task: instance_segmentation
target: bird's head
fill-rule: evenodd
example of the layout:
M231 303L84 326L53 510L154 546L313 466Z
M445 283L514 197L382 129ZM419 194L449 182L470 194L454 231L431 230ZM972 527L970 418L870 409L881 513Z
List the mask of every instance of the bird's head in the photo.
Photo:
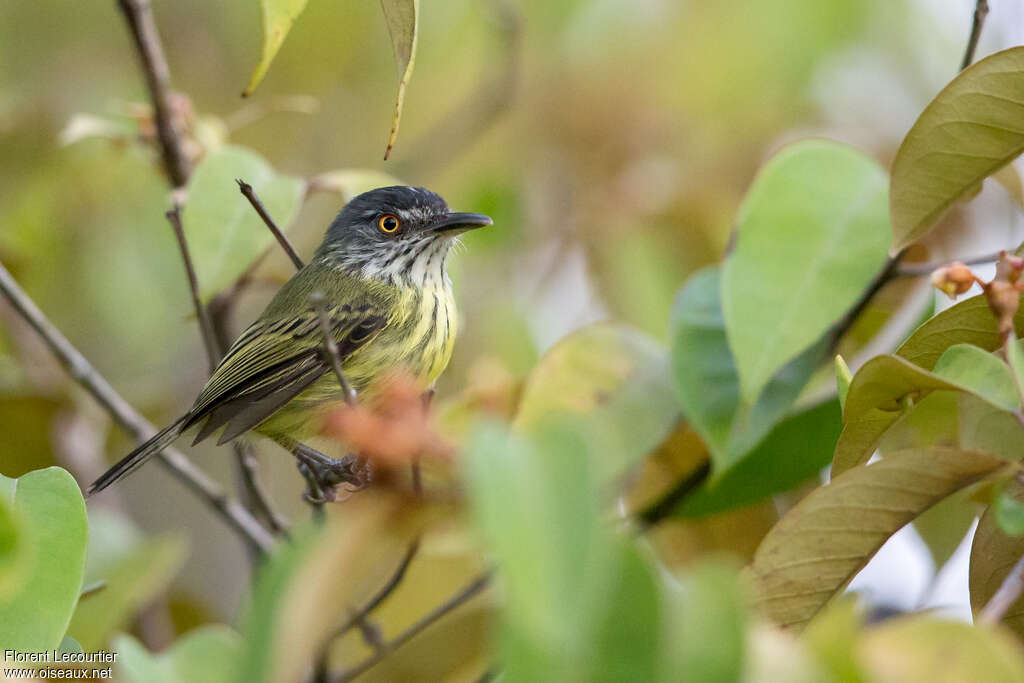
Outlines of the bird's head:
M458 235L466 231L493 224L491 218L481 214L453 212L439 195L426 189L406 186L391 186L372 190L355 197L342 209L329 228L316 256L340 267L356 271L364 276L423 284L422 280L444 270L445 257Z

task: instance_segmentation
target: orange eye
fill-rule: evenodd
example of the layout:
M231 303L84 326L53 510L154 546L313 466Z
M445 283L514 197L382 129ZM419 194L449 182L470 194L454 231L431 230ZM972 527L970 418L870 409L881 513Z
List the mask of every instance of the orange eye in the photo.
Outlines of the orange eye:
M378 225L381 230L386 233L393 233L397 231L400 225L399 219L395 216L391 214L385 214L379 218Z

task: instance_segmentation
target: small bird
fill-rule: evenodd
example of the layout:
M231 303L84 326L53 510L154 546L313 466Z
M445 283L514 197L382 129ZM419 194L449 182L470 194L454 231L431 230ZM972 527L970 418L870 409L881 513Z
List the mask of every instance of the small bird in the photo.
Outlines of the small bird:
M379 397L387 378L397 372L407 372L423 390L430 388L449 362L457 330L455 302L446 269L447 257L461 232L493 224L487 215L453 212L439 195L419 187L393 186L375 189L353 198L332 222L312 261L299 270L278 292L257 320L234 341L188 412L120 460L91 485L88 495L100 491L128 475L190 428L200 426L193 445L222 429L218 444L226 443L251 430L294 450L301 440L318 432L323 414L346 399L343 389L324 350L324 339L313 297L321 296L346 379L364 403Z

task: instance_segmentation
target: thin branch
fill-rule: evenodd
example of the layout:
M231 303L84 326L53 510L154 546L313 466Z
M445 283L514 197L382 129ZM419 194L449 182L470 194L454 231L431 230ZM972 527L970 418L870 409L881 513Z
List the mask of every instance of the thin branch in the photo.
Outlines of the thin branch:
M844 335L850 330L873 299L896 275L897 270L906 252L906 248L890 258L864 291L859 299L833 327L828 333L828 356L834 355L835 351Z
M901 264L892 277L907 277L924 276L929 275L937 269L950 264L952 260L948 261L938 262ZM997 261L1000 257L1001 251L992 254L988 254L962 261L963 264L969 266L987 264Z
M969 66L973 62L975 53L989 8L987 0L977 0L972 20L972 24L968 42L965 51L960 67L961 71Z
M637 520L645 530L656 524L672 513L681 502L707 480L711 471L711 465L710 460L706 460L693 471L677 483L670 491L636 515Z
M1015 564L1005 578L999 588L982 610L978 618L978 623L995 624L999 622L1009 609L1017 600L1024 591L1024 555Z
M314 291L309 298L310 303L315 310L323 339L325 352L342 389L346 404L350 407L356 406L356 393L344 374L339 351L333 335L326 307L326 299L322 292Z
M39 335L68 372L72 379L88 391L123 429L141 443L156 433L156 429L127 403L84 357L45 316L16 282L4 266L0 263L0 290L18 313ZM274 539L242 505L228 496L221 487L198 468L178 450L167 448L159 454L160 459L174 475L222 516L229 525L262 550L269 551L274 547Z
M262 203L256 195L251 185L240 179L236 179L240 189L241 193L245 196L277 240L282 249L285 251L297 270L301 270L305 265L289 241L266 210Z
M423 617L360 663L350 669L342 672L333 678L332 683L348 683L372 668L386 657L419 634L438 620L463 604L486 588L492 577L492 571L487 571L464 587L445 602Z
M201 336L208 360L210 373L214 371L218 364L221 355L207 308L201 303L198 280L187 244L180 216L180 206L176 203L165 214L174 231L185 268L190 290L191 298L199 326Z
M335 633L335 637L339 637L360 624L381 604L390 596L402 581L412 561L418 552L421 540L417 537L410 544L400 562L384 586L358 610L352 614L349 618Z
M186 153L175 115L175 96L171 89L170 72L148 0L118 0L118 4L129 26L142 66L154 111L154 118L164 166L174 188L186 185L192 169L191 161Z

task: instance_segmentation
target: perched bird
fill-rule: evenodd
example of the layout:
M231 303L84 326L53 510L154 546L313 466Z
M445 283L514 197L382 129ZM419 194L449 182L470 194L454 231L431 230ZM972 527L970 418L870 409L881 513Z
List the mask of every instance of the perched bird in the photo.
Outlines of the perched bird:
M187 413L127 455L90 485L89 494L100 491L131 473L188 429L199 425L195 444L222 428L219 445L252 430L291 449L318 430L323 413L345 400L344 393L325 350L318 314L310 298L321 294L346 379L362 401L372 401L380 394L384 380L398 370L408 373L426 390L445 368L451 356L457 327L455 303L446 268L447 257L461 232L493 224L491 218L481 214L451 212L441 196L422 188L395 186L375 189L353 198L334 219L313 258L283 286L256 321L243 331L227 352Z

